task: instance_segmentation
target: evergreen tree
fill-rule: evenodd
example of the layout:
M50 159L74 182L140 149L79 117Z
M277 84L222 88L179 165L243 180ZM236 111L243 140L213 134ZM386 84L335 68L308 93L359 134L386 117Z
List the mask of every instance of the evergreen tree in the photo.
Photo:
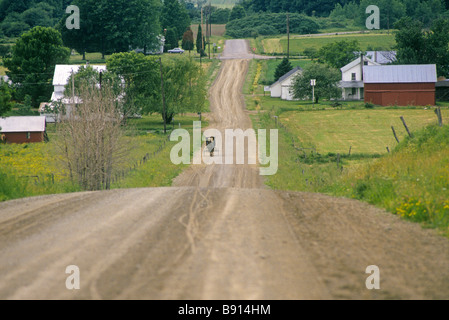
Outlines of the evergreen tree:
M290 62L287 58L284 58L281 63L277 66L275 73L275 81L279 80L282 76L286 74L293 69L293 67Z
M204 50L202 40L203 38L202 33L202 29L201 24L200 25L199 23L197 36L196 43L197 52L200 53Z

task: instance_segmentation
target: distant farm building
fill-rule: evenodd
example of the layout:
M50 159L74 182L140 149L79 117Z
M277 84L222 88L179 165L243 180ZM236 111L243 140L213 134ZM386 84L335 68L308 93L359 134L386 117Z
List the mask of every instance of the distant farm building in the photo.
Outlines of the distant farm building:
M72 76L78 72L81 67L86 67L83 65L56 65L54 73L53 80L54 91L51 97L51 103L48 105L41 105L40 110L40 115L48 117L48 122L55 122L55 115L52 111L55 105L62 104L65 106L66 110L68 110L72 107L80 102L78 97L71 97L65 95L65 87L69 82ZM106 65L90 65L93 69L99 72L106 72Z
M396 55L397 57L397 52L395 51L367 51L365 55L371 60L376 63L383 65L390 64L396 62L397 60Z
M44 116L21 116L15 117L0 118L0 137L3 142L10 143L32 143L43 142L45 139L46 121Z
M303 71L301 67L297 67L292 70L283 76L277 81L270 86L264 88L265 92L271 92L271 97L281 98L283 100L294 100L293 95L291 91L295 77Z
M396 65L374 66L364 66L363 71L365 98L365 102L369 102L378 105L386 106L393 105L403 106L412 105L418 106L435 105L435 87L437 80L436 64L428 65Z
M361 56L350 63L340 69L342 73L342 80L339 85L342 90L342 96L343 100L364 100L364 92L363 69L366 66L373 66L371 65L379 66L380 64L375 62L366 56L363 56L363 65Z

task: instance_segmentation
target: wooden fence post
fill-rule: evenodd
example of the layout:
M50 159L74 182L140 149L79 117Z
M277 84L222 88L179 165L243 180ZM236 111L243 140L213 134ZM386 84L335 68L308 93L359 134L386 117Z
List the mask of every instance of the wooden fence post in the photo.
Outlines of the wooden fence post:
M442 127L443 125L441 112L441 108L439 107L435 109L434 110L435 114L437 115L438 121L439 126Z
M413 138L413 136L410 131L407 125L403 116L401 116L400 119L401 119L404 126L410 138Z
M394 126L391 126L394 136L397 142L397 143L401 143L400 142L396 134L396 132L394 128Z

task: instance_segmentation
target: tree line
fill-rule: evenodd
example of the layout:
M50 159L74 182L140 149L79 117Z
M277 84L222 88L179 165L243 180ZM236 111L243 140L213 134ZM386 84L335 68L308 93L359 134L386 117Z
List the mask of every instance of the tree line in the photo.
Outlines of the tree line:
M310 16L328 17L332 12L340 14L342 8L346 8L345 13L345 17L352 18L357 15L360 7L365 8L370 4L379 6L381 10L404 11L404 8L409 17L413 14L426 13L438 7L439 8L449 9L449 0L372 0L368 1L362 0L242 0L241 4L247 12L255 13L262 12L282 13L286 12L295 13L304 13Z

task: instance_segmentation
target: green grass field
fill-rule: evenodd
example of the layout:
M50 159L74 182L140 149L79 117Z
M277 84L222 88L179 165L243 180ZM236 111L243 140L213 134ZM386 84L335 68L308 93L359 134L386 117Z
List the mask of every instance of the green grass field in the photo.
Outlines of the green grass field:
M370 49L375 50L392 50L395 44L395 39L393 34L387 34L373 33L371 34L358 34L342 35L299 37L301 36L292 36L290 40L290 46L291 54L295 55L299 55L303 53L305 49L312 48L319 50L322 46L336 41L347 40L355 40L359 41L362 50L366 50ZM280 53L287 52L287 37L283 36L284 37L272 38L266 38L261 40L265 53Z
M211 0L212 6L213 6L221 8L231 8L235 6L235 4L239 2L241 0Z
M399 116L404 116L410 131L416 131L436 121L436 117L433 110L411 109L396 110L379 108L374 110L332 110L301 112L287 112L282 114L280 118L296 137L301 144L309 147L314 146L319 153L337 153L346 154L351 146L354 154L386 154L388 146L392 151L397 143L392 132L391 126L393 125L401 142L407 134ZM442 112L444 117L449 118L449 110L445 108Z

